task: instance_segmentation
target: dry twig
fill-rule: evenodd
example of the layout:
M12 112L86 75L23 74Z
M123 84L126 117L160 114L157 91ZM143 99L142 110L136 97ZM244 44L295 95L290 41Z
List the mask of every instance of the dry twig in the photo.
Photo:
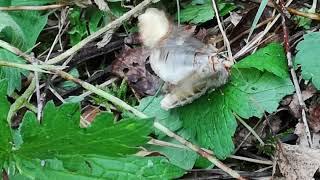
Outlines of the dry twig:
M305 131L309 146L310 147L312 147L312 140L310 132L307 121L306 114L306 106L304 101L302 97L301 91L297 77L297 76L294 69L292 59L292 55L290 49L289 38L289 34L288 29L285 23L286 23L286 18L284 15L284 13L281 13L282 22L282 26L284 35L284 43L286 54L288 65L293 82L296 92L298 99L299 105L301 109L301 115L303 123L305 127ZM282 11L286 10L285 9L285 8L283 0L280 0L279 3Z

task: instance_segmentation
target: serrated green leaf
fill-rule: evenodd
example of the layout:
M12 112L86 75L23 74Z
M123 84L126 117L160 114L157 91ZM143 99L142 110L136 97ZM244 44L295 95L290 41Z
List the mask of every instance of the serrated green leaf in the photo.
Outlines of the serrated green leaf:
M189 22L195 24L202 23L212 19L215 15L214 10L213 12L212 4L211 0L207 0L203 3L205 4L199 4L191 3L186 6L181 10L180 15L180 20L182 23ZM234 9L235 9L235 6L233 4L227 3L218 3L219 15L222 16L226 15L227 14Z
M232 69L231 78L229 83L213 92L205 95L188 105L170 111L182 121L185 132L182 136L203 147L213 150L215 155L221 159L225 158L233 152L234 147L232 137L235 131L237 124L233 112L244 118L248 118L254 116L261 117L265 111L270 112L275 111L279 104L279 102L284 96L295 91L288 75L282 74L281 68L286 69L285 59L283 55L276 54L270 58L270 54L266 53L277 46L271 45L256 53L261 53L258 60L262 59L270 59L265 61L261 68L254 65L253 58L247 58L241 61L243 64ZM153 112L158 112L154 109L161 109L159 104L153 107ZM276 73L282 77L277 76L272 73Z
M66 159L63 161L72 164L72 170L66 168L65 163L56 159L43 161L35 160L32 161L24 159L20 159L21 165L21 175L12 176L10 179L40 179L44 180L57 179L79 180L108 179L173 179L182 176L184 172L183 170L172 165L163 157L138 157L134 156L122 157L114 157L91 155L87 155L89 156ZM45 166L41 166L42 163Z
M125 119L117 123L113 124L113 117L107 113L100 114L90 128L82 129L79 126L80 113L78 104L64 104L56 108L53 103L49 102L44 109L43 121L41 125L38 123L34 114L29 112L24 116L20 131L24 142L16 153L31 158L37 158L44 159L56 157L58 155L94 154L112 156L116 156L135 153L140 149L135 147L145 143L148 141L147 135L152 131L152 121L149 119ZM33 150L37 148L37 152Z
M288 69L286 64L284 50L281 44L276 43L272 43L270 44L264 48L260 49L255 53L245 58L239 62L234 65L235 68L255 68L261 71L267 71L276 75L282 78L287 78L288 76Z
M311 32L305 35L304 36L304 40L299 43L296 48L298 52L297 53L295 59L295 65L301 64L302 73L302 77L307 80L312 80L312 82L319 91L320 89L320 62L319 58L320 54L320 32Z
M254 116L261 117L265 111L269 113L275 111L278 106L278 102L285 96L292 93L294 91L292 83L289 77L285 79L279 78L273 74L266 72L262 73L253 69L233 69L232 74L230 85L224 89L224 93L228 99L228 106L236 113L244 118L248 118Z
M21 84L22 74L27 74L27 71L23 70L23 69L8 67L0 67L0 79L7 79L7 85L8 83L7 90L7 94L9 95L13 93L15 89L20 90L21 90ZM11 62L22 63L26 62L20 57L19 57L5 49L1 49L0 47L0 59L7 60Z
M47 21L47 15L42 15L36 11L18 11L10 12L0 11L0 38L23 51L29 50L34 46L39 35L45 25ZM21 90L21 73L27 72L16 68L0 67L0 78L8 78L8 88L7 93L10 94L15 90L13 89ZM3 60L13 62L24 63L25 61L21 58L4 49L0 48L0 59Z
M9 101L8 103L6 95L7 87L6 88L7 84L5 81L6 80L0 80L0 169L2 169L3 168L5 163L8 159L9 153L11 151L12 145L11 147L12 142L10 129L9 126L7 122L7 116L10 106Z
M268 72L263 73L254 69L233 69L231 81L228 85L212 93L206 95L189 105L179 108L179 115L183 122L185 128L194 133L197 141L202 147L212 149L217 157L222 159L225 158L233 152L234 147L232 137L235 131L237 124L232 112L235 112L244 118L248 118L253 116L260 117L262 116L264 111L271 112L275 111L279 102L284 96L293 92L293 87L289 77L285 79L280 78Z

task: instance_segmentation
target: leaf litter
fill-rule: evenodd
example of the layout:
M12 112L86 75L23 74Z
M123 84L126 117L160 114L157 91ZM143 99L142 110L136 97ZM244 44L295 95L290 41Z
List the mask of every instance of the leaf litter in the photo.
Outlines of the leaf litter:
M112 69L113 73L127 80L137 98L141 100L138 108L150 116L156 117L155 121L162 123L177 134L196 144L214 151L217 156L222 159L226 158L233 153L234 139L239 137L236 131L237 123L233 115L236 114L250 122L255 119L261 119L263 128L270 120L271 129L279 135L286 135L300 117L300 107L296 95L291 96L293 89L288 75L285 61L277 61L286 57L278 51L283 51L280 45L270 45L256 52L256 54L242 60L233 68L229 83L213 92L208 93L188 105L167 111L160 108L160 101L164 96L152 97L160 88L160 79L148 68L148 50L138 47L134 44L132 48L125 47L116 59L105 56L108 60L98 65L103 67L105 62L112 62ZM212 168L211 164L198 156L195 152L182 148L178 148L180 144L159 131L152 129L146 136L153 132L152 136L177 147L140 144L144 150L157 151L168 159L161 157L114 157L98 155L67 158L60 157L56 160L46 160L48 170L39 166L40 160L31 161L15 155L17 162L22 162L21 174L45 179L49 176L57 178L60 171L61 178L71 177L70 169L78 175L89 175L81 173L93 170L114 170L116 174L106 173L106 177L137 178L150 177L154 175L164 179L180 177L187 170L192 169L191 174L214 178L217 178L217 174L207 172L198 174L197 168ZM309 33L298 45L298 54L296 60L296 72L302 72L300 83L303 98L306 102L307 114L309 125L313 133L313 149L308 148L302 125L298 124L295 132L299 138L281 141L297 145L282 144L282 148L277 148L278 165L281 172L288 179L310 179L314 177L315 170L319 168L319 161L317 157L319 146L319 107L317 90L308 90L309 84L313 84L318 88L317 68L320 62L316 61L319 33ZM182 21L198 24L188 30L190 34L199 31L198 35L202 42L207 40L206 35L211 33L213 11L209 5L211 1L201 1L196 0L181 3ZM252 2L244 3L244 8L236 4L218 3L222 14L227 17L223 23L227 28L226 32L237 38L237 42L232 44L234 52L245 44L243 39L236 36L250 28L251 20L245 16L253 16L255 12L243 13L243 9L250 9ZM84 136L78 143L83 140L88 141L107 136L105 132L99 138L93 135L92 139L86 139L86 135L91 133L93 127L95 131L101 131L107 125L113 126L112 122L116 119L125 124L126 118L129 114L116 114L114 118L103 116L111 122L101 123L100 114L104 114L105 107L98 105L99 109L89 105L87 99L83 99L80 106L87 106L82 115L89 121L95 121L83 132ZM1 101L2 119L0 128L1 144L7 151L0 150L0 165L6 165L11 158L7 152L11 151L12 139L5 116L9 107L6 97L2 96ZM267 153L268 147L276 144L269 141L270 135L264 127L261 138L268 144L261 151L253 138L236 154L246 156L254 155L258 158L274 153ZM102 9L110 8L114 16L113 18L99 10L100 18L106 16L110 19L120 16L125 8L118 2L110 2L94 1ZM15 89L24 91L25 87L20 87L18 83L21 79L20 74L7 73L9 88L0 83L0 87L2 94L7 90L10 95ZM78 64L81 79L95 73L96 69L92 73L92 68L83 60L84 64ZM42 122L42 126L31 126L33 131L43 135L54 117L46 117L46 122ZM56 128L61 130L61 134L66 134L67 129L74 135L73 127L80 123L74 119L74 125L59 123ZM263 167L241 166L239 162L227 159L226 163L236 163L235 170L253 171ZM23 152L27 144L35 145L28 140L34 138L38 141L42 137L34 136L27 136L23 134L24 141L21 145L22 150L17 146L19 152ZM55 105L50 111L66 115L60 118L68 121L74 115L57 110L64 107ZM31 131L27 131L23 126L34 119L29 111L20 127L29 135L33 135ZM239 21L239 17L231 16L231 21L229 25L228 11L236 7L240 9L236 12L245 19ZM122 25L126 31L131 33L135 31L134 21L128 21ZM92 6L93 2L79 0L76 4L89 9L99 9ZM50 144L45 147L60 152L52 141L52 136L44 136ZM268 33L270 40L276 34L279 42L280 38L279 28L275 28L273 32ZM125 127L116 127L117 130L126 129L124 134L134 132L129 125ZM130 167L127 176L120 176L123 167ZM287 102L278 106L278 102L288 94ZM100 20L95 19L96 31L101 27ZM31 156L42 156L43 149L39 148L39 154L27 154ZM131 143L129 138L116 143L122 144ZM109 74L105 74L96 81L100 82L105 77L109 78ZM117 38L118 30L111 39L111 44ZM293 36L296 31L293 27L289 27ZM69 44L62 35L62 44ZM89 174L93 177L102 177L101 174ZM79 109L75 111L79 121L80 115ZM124 110L116 107L113 111L120 112ZM68 138L77 138L69 135L64 143L69 142ZM270 7L265 14L270 17ZM82 165L79 169L75 168L74 164ZM34 1L34 3L45 4L44 0L40 2ZM160 155L152 152L149 156ZM146 171L138 171L142 166ZM257 29L253 34L257 33L262 29ZM230 24L237 24L238 29ZM210 42L215 41L209 36ZM16 138L15 144L20 145ZM90 169L85 163L90 163ZM172 11L168 5L168 12ZM260 47L266 46L264 42ZM213 173L216 169L210 169ZM0 76L5 77L3 72ZM124 100L128 98L121 96ZM112 135L111 138L118 139ZM42 81L47 77L43 76Z

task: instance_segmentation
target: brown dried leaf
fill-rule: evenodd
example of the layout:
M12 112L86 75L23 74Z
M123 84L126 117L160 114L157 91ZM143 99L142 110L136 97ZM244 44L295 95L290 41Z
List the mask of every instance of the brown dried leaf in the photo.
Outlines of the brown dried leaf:
M309 122L308 120L311 129L315 132L316 132L316 133L320 131L320 100L319 102L318 98L314 98L314 99L311 104L309 110Z
M289 109L294 117L296 118L300 118L301 117L300 108L297 95L295 93L292 98L292 100L289 105ZM306 90L302 91L302 98L304 101L312 97L316 91L315 87L309 86Z
M134 90L138 95L143 96L150 95L154 95L158 89L160 85L160 79L156 76L150 73L146 68L146 61L150 54L150 51L144 48L135 48L133 49L126 46L125 48L112 64L112 72L123 78L127 78L129 86L134 89Z
M303 123L298 123L296 126L295 131L294 133L299 136L298 141L297 139L297 144L301 146L302 147L309 147L309 146L307 138L305 131L305 128ZM312 147L318 149L320 149L320 134L318 133L313 133L312 136L312 143L313 141Z
M81 118L85 120L90 123L92 123L95 118L97 115L97 114L101 112L99 108L94 106L89 105L85 107L81 116Z
M313 177L317 170L319 169L320 165L320 150L318 149L314 149L298 146L300 145L290 145L282 143L280 147L278 145L276 156L277 160L277 164L282 175L287 179L293 180L300 179L313 179Z

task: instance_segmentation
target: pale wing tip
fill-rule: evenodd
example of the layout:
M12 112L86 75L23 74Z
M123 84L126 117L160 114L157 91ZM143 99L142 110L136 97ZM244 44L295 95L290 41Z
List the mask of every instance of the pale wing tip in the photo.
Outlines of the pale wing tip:
M177 96L170 94L168 94L162 99L161 104L161 108L165 110L169 110L173 108L177 107L177 105L179 101L179 98L178 100Z

